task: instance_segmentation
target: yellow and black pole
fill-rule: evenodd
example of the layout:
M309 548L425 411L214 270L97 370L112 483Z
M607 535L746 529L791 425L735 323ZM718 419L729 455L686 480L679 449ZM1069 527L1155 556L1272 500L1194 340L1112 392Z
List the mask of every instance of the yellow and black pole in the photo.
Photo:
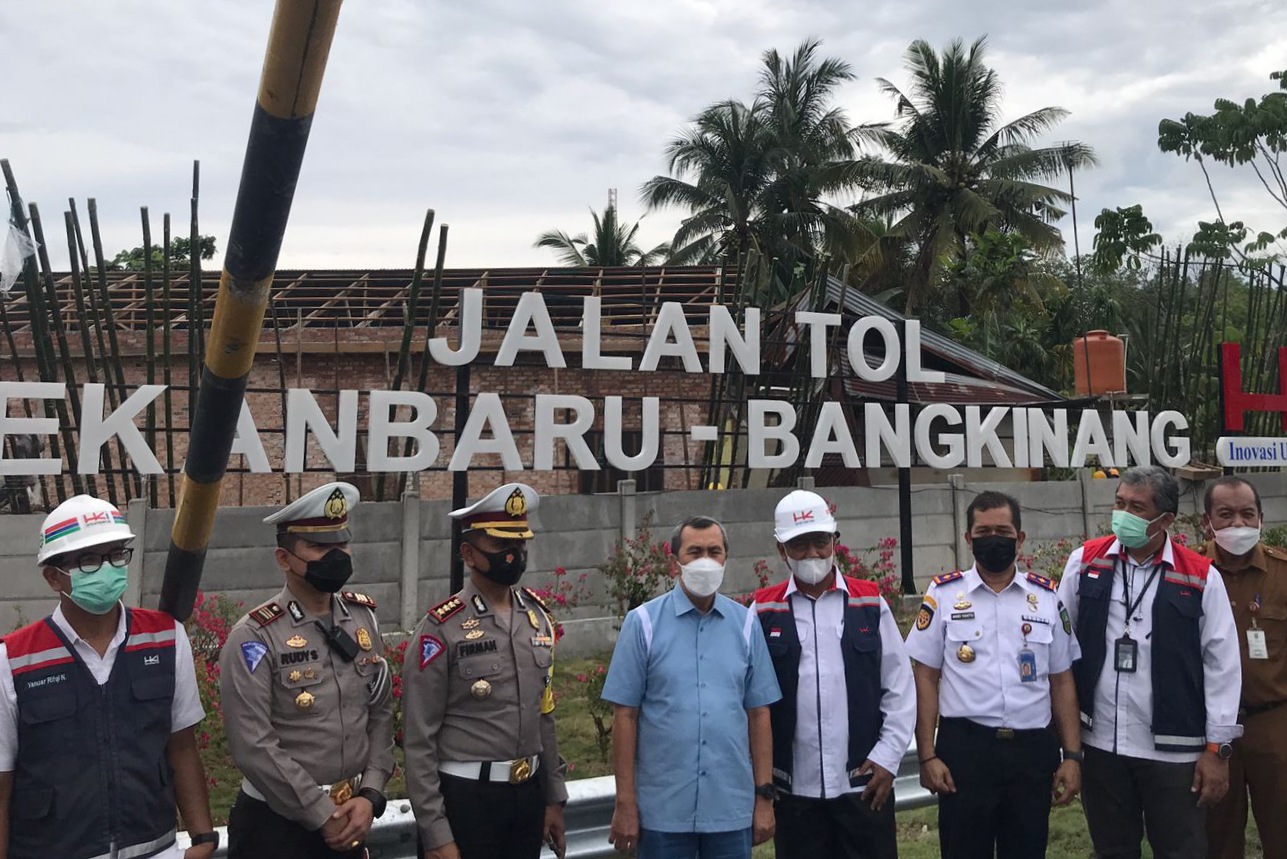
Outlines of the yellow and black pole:
M342 0L277 0L214 312L206 344L205 362L192 422L189 443L162 586L160 608L182 621L190 615L198 587L249 373L253 363L278 258Z

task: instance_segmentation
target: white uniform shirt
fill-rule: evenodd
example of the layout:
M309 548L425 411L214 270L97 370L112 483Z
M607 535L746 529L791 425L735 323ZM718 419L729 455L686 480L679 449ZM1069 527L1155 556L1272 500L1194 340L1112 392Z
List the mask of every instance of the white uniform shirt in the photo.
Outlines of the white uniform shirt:
M182 624L175 621L176 686L172 706L172 733L197 725L205 716L198 693L190 641ZM13 772L18 750L17 697L6 647L0 642L0 772ZM80 638L67 621L60 607L53 612L52 620L72 644L99 686L107 683L126 633L124 611L120 616L117 630L102 657L87 641ZM155 859L181 859L183 851L176 845L156 855Z
M943 584L931 584L916 623L908 635L907 648L911 657L921 664L941 671L938 706L942 717L967 719L988 727L1025 730L1046 728L1053 721L1049 677L1069 670L1081 651L1064 617L1058 594L1027 579L1024 572L1017 571L1011 583L998 594L985 584L973 565L962 577ZM1021 651L1030 650L1036 663L1032 681L1024 682L1021 673Z
M1083 744L1121 755L1161 762L1184 763L1195 761L1202 752L1157 751L1151 726L1153 710L1153 682L1151 672L1153 606L1164 571L1160 571L1141 598L1141 591L1156 567L1155 559L1138 565L1115 539L1107 551L1107 557L1122 557L1113 578L1106 632L1106 657L1094 694L1094 730L1082 727ZM1206 735L1208 742L1226 743L1241 735L1237 720L1241 689L1241 667L1238 634L1222 577L1213 570L1207 577L1203 593L1199 631L1203 652ZM1125 582L1122 571L1131 581L1131 600L1141 599L1130 625L1132 639L1137 642L1137 671L1119 674L1114 667L1114 643L1124 635L1126 627ZM1083 547L1078 548L1071 554L1062 577L1059 592L1076 625ZM1160 561L1172 567L1175 559L1170 539L1166 540Z
M849 738L847 687L841 646L845 609L849 593L843 575L836 575L835 585L815 600L798 591L793 575L786 589L802 650L798 669L797 720L792 749L792 795L811 798L831 798L847 792L861 792L865 786L850 787L847 767ZM895 775L913 736L916 712L915 690L909 663L897 624L883 598L880 605L881 675L881 709L884 719L877 741L867 758Z

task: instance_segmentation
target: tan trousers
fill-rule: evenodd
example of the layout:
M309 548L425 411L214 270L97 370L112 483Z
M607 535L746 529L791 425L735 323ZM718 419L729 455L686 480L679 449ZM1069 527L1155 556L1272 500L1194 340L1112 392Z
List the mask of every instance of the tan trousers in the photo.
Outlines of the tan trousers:
M1244 736L1233 743L1234 750L1230 765L1230 789L1224 800L1209 810L1207 823L1209 859L1242 859L1245 855L1245 835L1249 807L1254 816L1266 859L1287 859L1287 705L1244 719Z

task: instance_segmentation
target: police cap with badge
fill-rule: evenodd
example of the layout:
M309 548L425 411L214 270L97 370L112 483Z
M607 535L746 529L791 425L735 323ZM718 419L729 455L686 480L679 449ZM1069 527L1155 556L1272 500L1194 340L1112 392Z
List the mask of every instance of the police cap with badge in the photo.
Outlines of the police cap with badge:
M527 516L539 505L539 495L530 487L521 483L508 483L497 488L472 505L452 511L448 514L459 523L463 539L473 534L485 534L501 541L526 541L535 537ZM475 551L488 559L488 569L476 572L501 586L516 585L526 569L527 553L525 545L504 547L498 551L488 551L469 540Z

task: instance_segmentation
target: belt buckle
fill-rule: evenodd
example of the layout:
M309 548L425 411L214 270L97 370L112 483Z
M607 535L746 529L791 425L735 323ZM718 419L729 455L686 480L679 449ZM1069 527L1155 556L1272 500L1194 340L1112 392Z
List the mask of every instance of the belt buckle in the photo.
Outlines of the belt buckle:
M353 785L353 779L346 779L332 785L329 794L331 801L337 806L341 806L350 800L354 794Z
M520 784L528 780L532 774L532 767L529 759L526 757L513 761L510 766L509 782L515 785Z
M1006 740L1014 739L1015 735L1014 729L1008 728L999 728L996 732L997 739Z

